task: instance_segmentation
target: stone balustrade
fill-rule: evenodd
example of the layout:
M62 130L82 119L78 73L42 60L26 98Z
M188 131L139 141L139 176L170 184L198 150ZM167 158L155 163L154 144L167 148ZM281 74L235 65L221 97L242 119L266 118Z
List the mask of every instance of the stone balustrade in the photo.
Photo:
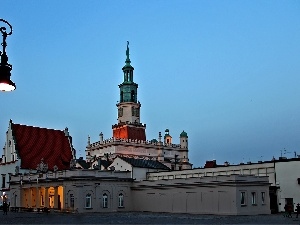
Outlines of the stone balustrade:
M152 141L146 140L147 141L139 140L126 139L114 138L110 138L105 140L96 142L90 144L90 147L96 147L100 146L103 147L106 145L110 145L114 144L119 145L117 144L122 144L127 145L125 144L136 145L149 145L154 147L159 146L159 142ZM166 144L162 143L163 148L164 147L173 148L181 148L181 145L179 144Z

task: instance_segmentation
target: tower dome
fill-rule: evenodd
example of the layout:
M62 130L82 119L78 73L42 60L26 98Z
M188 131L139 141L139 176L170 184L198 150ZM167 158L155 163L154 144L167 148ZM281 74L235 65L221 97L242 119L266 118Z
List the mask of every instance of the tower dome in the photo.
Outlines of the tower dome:
M180 135L180 137L184 137L188 138L188 137L187 133L183 130Z

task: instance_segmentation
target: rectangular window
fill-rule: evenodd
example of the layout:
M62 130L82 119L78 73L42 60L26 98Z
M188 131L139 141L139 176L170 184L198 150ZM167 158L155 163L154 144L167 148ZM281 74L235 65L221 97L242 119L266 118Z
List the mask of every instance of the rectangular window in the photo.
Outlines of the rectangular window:
M241 192L241 205L246 205L246 193L245 192Z
M5 175L2 175L2 188L5 188Z
M261 198L262 204L265 204L265 192L261 192Z
M251 195L252 205L256 205L256 192L251 192Z
M86 196L85 208L91 208L92 207L91 202L91 196L92 195L88 194Z

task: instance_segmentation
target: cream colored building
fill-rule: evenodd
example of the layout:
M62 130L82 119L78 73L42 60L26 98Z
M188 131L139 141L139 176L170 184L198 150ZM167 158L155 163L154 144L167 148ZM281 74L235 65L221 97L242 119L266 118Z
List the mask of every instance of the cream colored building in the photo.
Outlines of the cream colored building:
M214 214L223 215L243 215L270 214L269 197L269 183L266 177L245 176L237 175L193 178L185 179L162 180L152 181L135 181L131 177L131 172L88 170L69 170L46 173L24 174L11 175L10 185L12 194L11 209L26 210L38 210L46 207L52 210L75 212L99 212L132 211L169 212L176 213Z
M215 165L215 167L209 168L201 168L189 170L167 172L151 173L147 173L147 180L161 180L184 179L209 176L210 177L222 175L248 175L268 177L270 184L270 204L272 212L284 211L284 205L287 203L295 206L298 203L300 203L300 177L297 172L300 171L300 158L293 158L289 159L281 158L277 160L263 162L242 164L238 165L229 165L227 162L223 165Z

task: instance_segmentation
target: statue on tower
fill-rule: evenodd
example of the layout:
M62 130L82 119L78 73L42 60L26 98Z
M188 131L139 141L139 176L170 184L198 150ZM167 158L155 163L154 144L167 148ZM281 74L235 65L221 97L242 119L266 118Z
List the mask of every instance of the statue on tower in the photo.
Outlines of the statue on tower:
M127 45L126 54L128 60L129 58L129 41L127 41Z

